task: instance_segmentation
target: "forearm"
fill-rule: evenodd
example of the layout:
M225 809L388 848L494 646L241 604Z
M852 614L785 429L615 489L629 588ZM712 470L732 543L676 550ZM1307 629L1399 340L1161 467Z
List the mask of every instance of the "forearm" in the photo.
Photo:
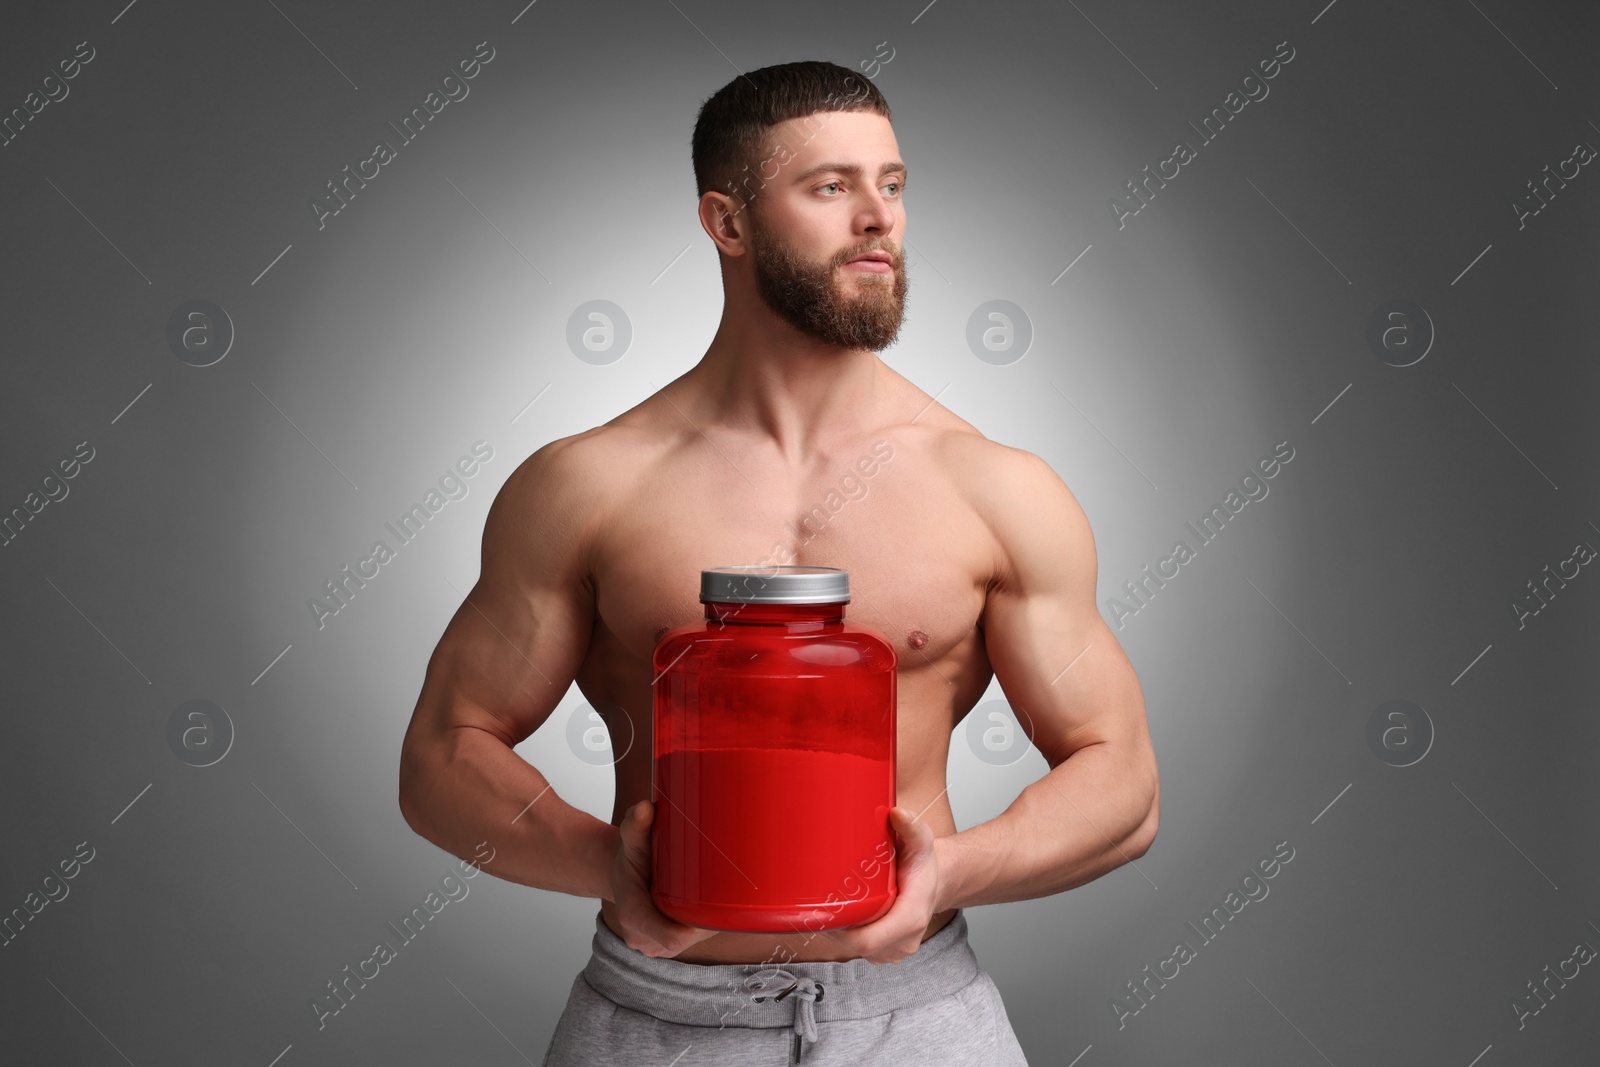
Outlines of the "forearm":
M1105 743L1083 747L1026 788L1002 815L959 832L934 839L940 878L940 909L1036 898L1059 893L1091 881L1142 854L1148 846L1156 818L1156 782L1153 762L1132 750Z
M406 754L401 783L402 808L409 824L422 836L458 857L477 861L479 846L487 841L493 858L478 865L500 878L530 886L585 897L611 899L610 871L620 838L618 828L564 802L542 775L496 737L477 729L459 727L421 754Z

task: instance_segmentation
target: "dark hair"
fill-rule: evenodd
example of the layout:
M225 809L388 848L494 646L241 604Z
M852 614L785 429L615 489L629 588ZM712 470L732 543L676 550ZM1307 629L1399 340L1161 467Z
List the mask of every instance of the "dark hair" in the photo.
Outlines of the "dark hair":
M764 162L768 130L780 123L824 111L871 111L891 119L890 106L874 84L861 74L829 61L799 61L763 67L733 79L702 103L692 137L692 159L698 199L710 190L726 193L743 204L754 194L746 192L753 183L757 191L765 184L758 170Z

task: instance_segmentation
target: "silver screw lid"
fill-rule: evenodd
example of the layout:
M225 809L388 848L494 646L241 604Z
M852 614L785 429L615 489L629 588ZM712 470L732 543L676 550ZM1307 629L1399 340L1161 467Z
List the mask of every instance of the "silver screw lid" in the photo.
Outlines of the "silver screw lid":
M772 565L761 564L718 567L702 570L701 602L782 604L845 603L850 601L848 572L837 568L803 565Z

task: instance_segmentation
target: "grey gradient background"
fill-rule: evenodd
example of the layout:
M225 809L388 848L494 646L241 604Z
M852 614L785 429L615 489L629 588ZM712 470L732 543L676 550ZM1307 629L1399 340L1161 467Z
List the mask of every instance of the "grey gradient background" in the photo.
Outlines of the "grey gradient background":
M597 903L480 877L320 1030L310 1002L433 888L455 860L408 829L395 803L398 747L434 643L476 576L483 517L500 483L537 446L612 418L691 366L711 337L722 305L714 249L696 223L688 144L698 104L740 70L825 57L870 74L893 106L908 188L909 321L886 361L993 438L1044 456L1074 491L1096 531L1102 610L1280 441L1296 449L1269 487L1116 632L1140 674L1163 777L1161 833L1149 854L1087 886L1050 898L968 909L973 941L1034 1064L1563 1064L1595 1061L1600 978L1588 965L1521 1027L1513 1003L1584 941L1600 947L1594 768L1599 579L1586 567L1520 628L1513 604L1582 542L1600 547L1600 465L1593 420L1599 178L1589 165L1521 228L1514 205L1579 142L1600 145L1594 62L1600 8L1576 3L968 4L509 3L111 3L10 8L0 33L0 114L8 114L86 39L96 57L0 151L4 281L0 514L9 514L84 440L95 456L0 552L5 622L0 915L10 915L82 841L95 857L0 948L6 1062L91 1064L538 1063L589 943ZM479 439L494 457L348 605L319 628L306 602L356 560ZM469 89L320 230L309 203L485 40L495 51ZM1109 204L1286 40L1295 58L1121 229ZM1295 858L1135 1016L1110 1006L1280 841ZM1035 751L997 760L961 727L952 743L949 795L962 828L995 816L1046 766ZM567 801L609 818L612 772L569 746L567 724L588 710L577 688L519 750ZM1423 306L1437 334L1420 362L1395 368L1366 342L1368 316L1394 298ZM168 317L194 298L224 307L236 333L225 359L196 368L167 344ZM173 711L190 699L223 707L234 736L221 760L193 767L167 739ZM633 332L627 352L603 365L579 359L566 341L573 311L600 298L621 307ZM990 299L1021 307L1034 334L1024 357L996 365L967 345L968 320ZM1367 721L1396 698L1424 707L1435 734L1420 763L1392 766L1421 729L1374 750ZM221 743L220 721L186 751Z

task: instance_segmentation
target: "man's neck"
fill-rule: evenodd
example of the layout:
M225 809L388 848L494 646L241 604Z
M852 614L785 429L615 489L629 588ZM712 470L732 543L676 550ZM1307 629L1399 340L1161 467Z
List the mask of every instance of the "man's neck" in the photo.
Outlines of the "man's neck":
M876 411L887 395L887 368L873 351L832 349L803 343L738 345L719 332L700 362L685 377L694 402L704 420L769 440L793 467L804 466L817 451L826 451L834 441L853 436L876 421Z

